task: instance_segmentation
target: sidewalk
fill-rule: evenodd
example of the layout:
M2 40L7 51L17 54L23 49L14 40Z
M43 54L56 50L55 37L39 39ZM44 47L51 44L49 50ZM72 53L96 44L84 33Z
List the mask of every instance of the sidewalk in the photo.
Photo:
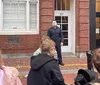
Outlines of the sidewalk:
M78 70L78 69L82 68L86 69L84 68L87 68L87 59L85 58L80 58L74 57L68 58L70 57L65 57L64 56L63 61L65 64L65 66L60 66L61 71L64 77L65 81L66 82L70 84L73 84L74 83L74 79ZM30 68L29 64L30 66L30 58L4 58L5 65L16 67L19 71L20 73L19 77L20 77L23 83L23 85L26 85L26 79L25 75L29 73L28 72Z
M74 83L74 79L77 73L78 69L83 69L81 68L86 69L87 67L87 59L85 58L80 58L74 57L76 58L63 58L63 60L65 64L65 66L64 67L60 66L62 72L64 77L66 83L67 82L69 84L73 84Z

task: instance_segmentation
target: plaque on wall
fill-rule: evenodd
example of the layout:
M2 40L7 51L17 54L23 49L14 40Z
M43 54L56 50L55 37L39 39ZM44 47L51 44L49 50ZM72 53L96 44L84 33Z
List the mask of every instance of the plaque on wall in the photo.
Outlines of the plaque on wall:
M8 43L11 44L19 44L20 40L20 36L18 35L9 35L8 38Z

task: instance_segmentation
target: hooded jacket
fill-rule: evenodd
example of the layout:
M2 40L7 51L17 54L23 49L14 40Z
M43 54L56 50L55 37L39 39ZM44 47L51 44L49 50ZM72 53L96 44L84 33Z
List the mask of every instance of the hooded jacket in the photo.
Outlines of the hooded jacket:
M27 85L65 85L64 82L64 81L63 77L59 68L59 66L57 62L54 58L49 56L45 54L39 54L36 58L35 56L35 60L34 58L31 63L31 67L27 80Z

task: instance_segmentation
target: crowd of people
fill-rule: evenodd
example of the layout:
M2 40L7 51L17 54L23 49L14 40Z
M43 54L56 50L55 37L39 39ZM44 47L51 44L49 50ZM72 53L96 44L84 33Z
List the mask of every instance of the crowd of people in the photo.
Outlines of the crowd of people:
M47 35L42 36L41 41L41 43L38 49L35 51L30 59L31 59L30 65L31 67L29 73L27 77L27 85L68 85L65 82L62 74L59 67L59 64L63 66L64 66L64 64L62 60L61 47L63 44L63 37L62 30L57 26L57 22L55 21L52 22L52 27L49 29L48 30ZM17 69L13 67L5 66L2 58L2 52L0 52L0 85L22 85L22 84L18 76L19 74L18 70ZM93 68L97 70L96 74L97 74L94 80L89 81L87 84L80 84L78 83L74 85L100 85L100 48L98 48L93 51L92 62ZM57 52L58 60L54 58L55 52L56 50ZM80 78L83 76L78 76L80 80Z

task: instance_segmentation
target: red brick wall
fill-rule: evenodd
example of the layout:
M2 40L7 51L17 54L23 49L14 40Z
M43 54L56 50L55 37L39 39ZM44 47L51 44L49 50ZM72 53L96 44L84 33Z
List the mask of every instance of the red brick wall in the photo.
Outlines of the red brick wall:
M54 0L40 0L40 14L39 12L40 18L39 17L40 21L40 34L38 35L28 35L20 36L20 40L19 44L8 44L8 36L0 36L0 47L3 51L3 53L31 53L36 50L39 46L40 40L41 35L45 34L47 31L51 26L51 24L54 18ZM84 52L88 50L89 50L89 0L76 0L76 24L75 22L76 26L76 48L75 46L76 52Z
M33 53L33 51L37 49L39 46L39 42L40 40L39 35L28 35L20 36L20 40L18 44L9 44L8 41L8 36L7 35L5 36L0 36L0 48L2 49L3 53L8 53L6 54L13 53ZM36 40L37 40L37 41L36 42Z
M40 7L40 17L41 15L40 20L41 25L40 26L41 30L41 34L47 33L46 32L51 26L51 24L54 18L54 0L40 0L40 4L41 2Z
M76 52L84 52L88 50L89 50L89 0L76 0Z
M54 18L54 0L40 0L40 14L39 12L40 18L40 34L38 35L27 35L21 36L20 34L20 40L19 44L9 44L8 41L8 36L7 35L5 36L0 36L0 48L2 49L3 53L8 53L6 54L13 53L32 53L38 48L40 43L40 39L41 35L43 35L48 29L49 28L51 27L51 24Z

